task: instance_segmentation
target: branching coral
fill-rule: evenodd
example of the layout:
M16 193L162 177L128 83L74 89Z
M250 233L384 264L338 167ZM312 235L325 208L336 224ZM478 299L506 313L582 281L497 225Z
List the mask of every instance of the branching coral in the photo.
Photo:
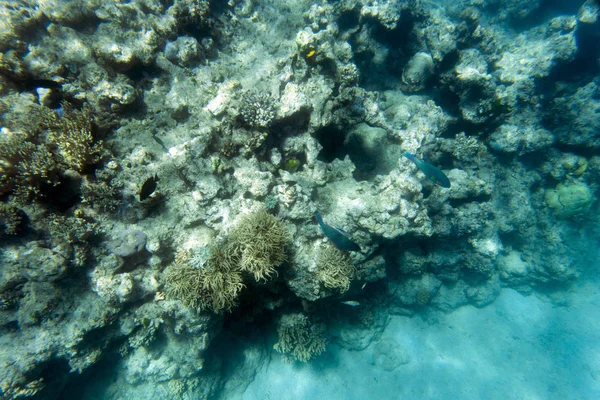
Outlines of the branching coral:
M270 95L251 90L245 92L242 97L242 108L239 116L242 123L250 128L259 130L268 128L271 124L275 117L276 111L275 100Z
M0 139L0 194L15 191L19 199L28 200L32 195L37 196L41 194L41 189L44 185L51 186L58 184L59 165L54 159L50 146L44 143L37 143L37 138L32 134L3 130Z
M1 226L4 225L4 233L10 235L14 235L18 234L20 228L23 222L23 212L18 208L10 204L0 203L0 232L2 232Z
M228 245L212 247L207 266L203 268L193 268L182 256L178 257L178 262L167 271L165 277L168 295L181 300L185 305L200 311L213 310L216 314L231 310L235 306L238 295L244 287L241 274L236 268L239 256L236 249Z
M238 246L240 253L240 266L241 270L251 273L256 281L262 280L266 281L276 274L276 267L283 263L286 259L286 247L289 241L289 235L282 221L263 210L249 214L243 217L232 231L230 237L231 241Z
M317 278L323 283L326 288L335 289L339 289L340 293L346 292L349 288L355 273L355 268L347 252L341 250L328 244L318 249L316 258L317 270Z
M290 362L297 360L303 362L307 362L313 357L319 355L325 351L327 342L325 334L326 329L324 324L312 322L309 317L301 313L284 314L280 320L278 326L278 333L279 341L274 345L274 349L279 352L284 354L284 359Z
M70 105L63 104L64 116L60 119L57 114L53 112L43 114L44 122L48 127L49 133L48 138L56 144L57 148L57 154L64 165L81 173L88 165L98 162L102 156L103 150L103 146L101 141L95 141L92 132L92 127L93 117L90 109L85 105L81 111L73 109Z
M7 114L13 113L16 119L8 125L14 125L16 129L4 128L0 133L0 194L12 192L19 202L27 202L42 195L47 188L59 185L62 174L69 168L81 173L88 165L98 162L103 155L102 142L94 140L92 133L92 114L85 106L80 112L65 104L65 114L61 119L55 111L44 107L29 105L29 114L25 116L22 110L7 110Z

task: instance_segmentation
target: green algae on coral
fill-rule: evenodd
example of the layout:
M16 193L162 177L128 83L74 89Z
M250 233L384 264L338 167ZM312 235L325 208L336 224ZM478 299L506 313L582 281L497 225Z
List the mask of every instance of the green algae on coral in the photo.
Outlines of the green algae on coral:
M555 189L550 189L546 191L545 199L548 206L556 217L560 219L568 219L585 213L588 211L594 200L592 192L586 184L579 182L571 182L569 183L561 183L557 185Z

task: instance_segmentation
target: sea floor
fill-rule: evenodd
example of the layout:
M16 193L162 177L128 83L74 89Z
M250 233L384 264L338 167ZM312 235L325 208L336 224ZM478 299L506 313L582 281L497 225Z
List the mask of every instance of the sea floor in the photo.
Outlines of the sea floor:
M533 295L525 296L511 289L504 289L495 302L485 308L463 307L447 315L442 314L425 318L394 316L381 336L362 351L349 351L334 345L329 346L327 353L307 364L284 362L279 354L272 352L270 361L263 364L243 394L236 397L246 400L267 399L505 399L600 399L600 286L598 282L580 281L560 297L570 300L560 305L544 296Z

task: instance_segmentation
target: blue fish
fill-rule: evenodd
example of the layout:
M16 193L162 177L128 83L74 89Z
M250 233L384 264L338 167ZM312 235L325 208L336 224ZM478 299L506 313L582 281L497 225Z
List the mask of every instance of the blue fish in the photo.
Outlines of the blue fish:
M350 239L348 234L339 228L333 227L325 223L322 219L320 212L315 212L315 216L323 232L329 239L338 249L359 252L363 254L360 248L360 246Z
M414 155L408 152L403 155L413 162L431 181L440 186L446 188L450 188L451 184L449 178L438 168L418 158Z

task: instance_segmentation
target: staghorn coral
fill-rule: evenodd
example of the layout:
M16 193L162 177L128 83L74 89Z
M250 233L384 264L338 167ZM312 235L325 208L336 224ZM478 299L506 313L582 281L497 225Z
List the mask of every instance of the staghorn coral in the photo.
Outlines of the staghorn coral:
M346 292L349 288L355 273L355 269L347 252L341 250L329 244L327 244L318 248L316 257L317 271L317 279L322 282L326 288L337 289L342 293Z
M70 169L83 173L88 165L98 162L103 155L103 146L101 141L95 141L92 134L93 117L89 108L85 107L80 111L72 109L70 105L64 104L65 114L61 119L54 110L33 104L21 105L5 109L4 122L9 122L0 133L0 194L13 193L18 203L26 203L43 196L48 189L59 185L66 171Z
M166 271L165 278L167 289L167 294L171 297L179 299L188 307L201 311L211 310L217 313L228 311L235 307L237 298L240 292L244 287L241 274L238 267L239 259L238 249L234 246L225 244L212 247L206 267L195 268L188 262L189 257L179 253L175 264Z
M41 117L44 122L48 126L49 134L48 138L56 144L57 148L57 155L64 165L79 172L83 172L88 165L96 163L102 158L103 152L103 145L101 141L95 141L92 133L93 125L93 116L89 107L84 105L83 110L75 110L67 103L63 104L64 116L60 119L56 113L44 111Z
M240 254L240 269L253 275L254 279L257 281L261 280L265 281L271 278L276 272L276 267L286 261L286 247L289 241L289 235L284 225L281 220L263 210L242 217L231 233L230 237L232 242L239 248Z
M5 229L0 229L0 232L4 231L5 234L10 235L16 235L18 234L23 223L23 213L20 209L13 205L5 203L0 203L0 228L3 224Z
M325 351L327 342L325 335L326 329L324 324L311 321L309 317L301 313L284 314L279 321L278 326L278 335L279 341L273 346L275 350L284 355L284 359L289 362L297 361L308 362L312 357L317 356Z
M37 143L36 135L24 132L12 132L7 129L3 129L0 139L0 194L16 191L16 197L21 200L28 200L32 197L42 195L42 186L56 186L59 181L59 166L53 156L51 149L47 143Z

